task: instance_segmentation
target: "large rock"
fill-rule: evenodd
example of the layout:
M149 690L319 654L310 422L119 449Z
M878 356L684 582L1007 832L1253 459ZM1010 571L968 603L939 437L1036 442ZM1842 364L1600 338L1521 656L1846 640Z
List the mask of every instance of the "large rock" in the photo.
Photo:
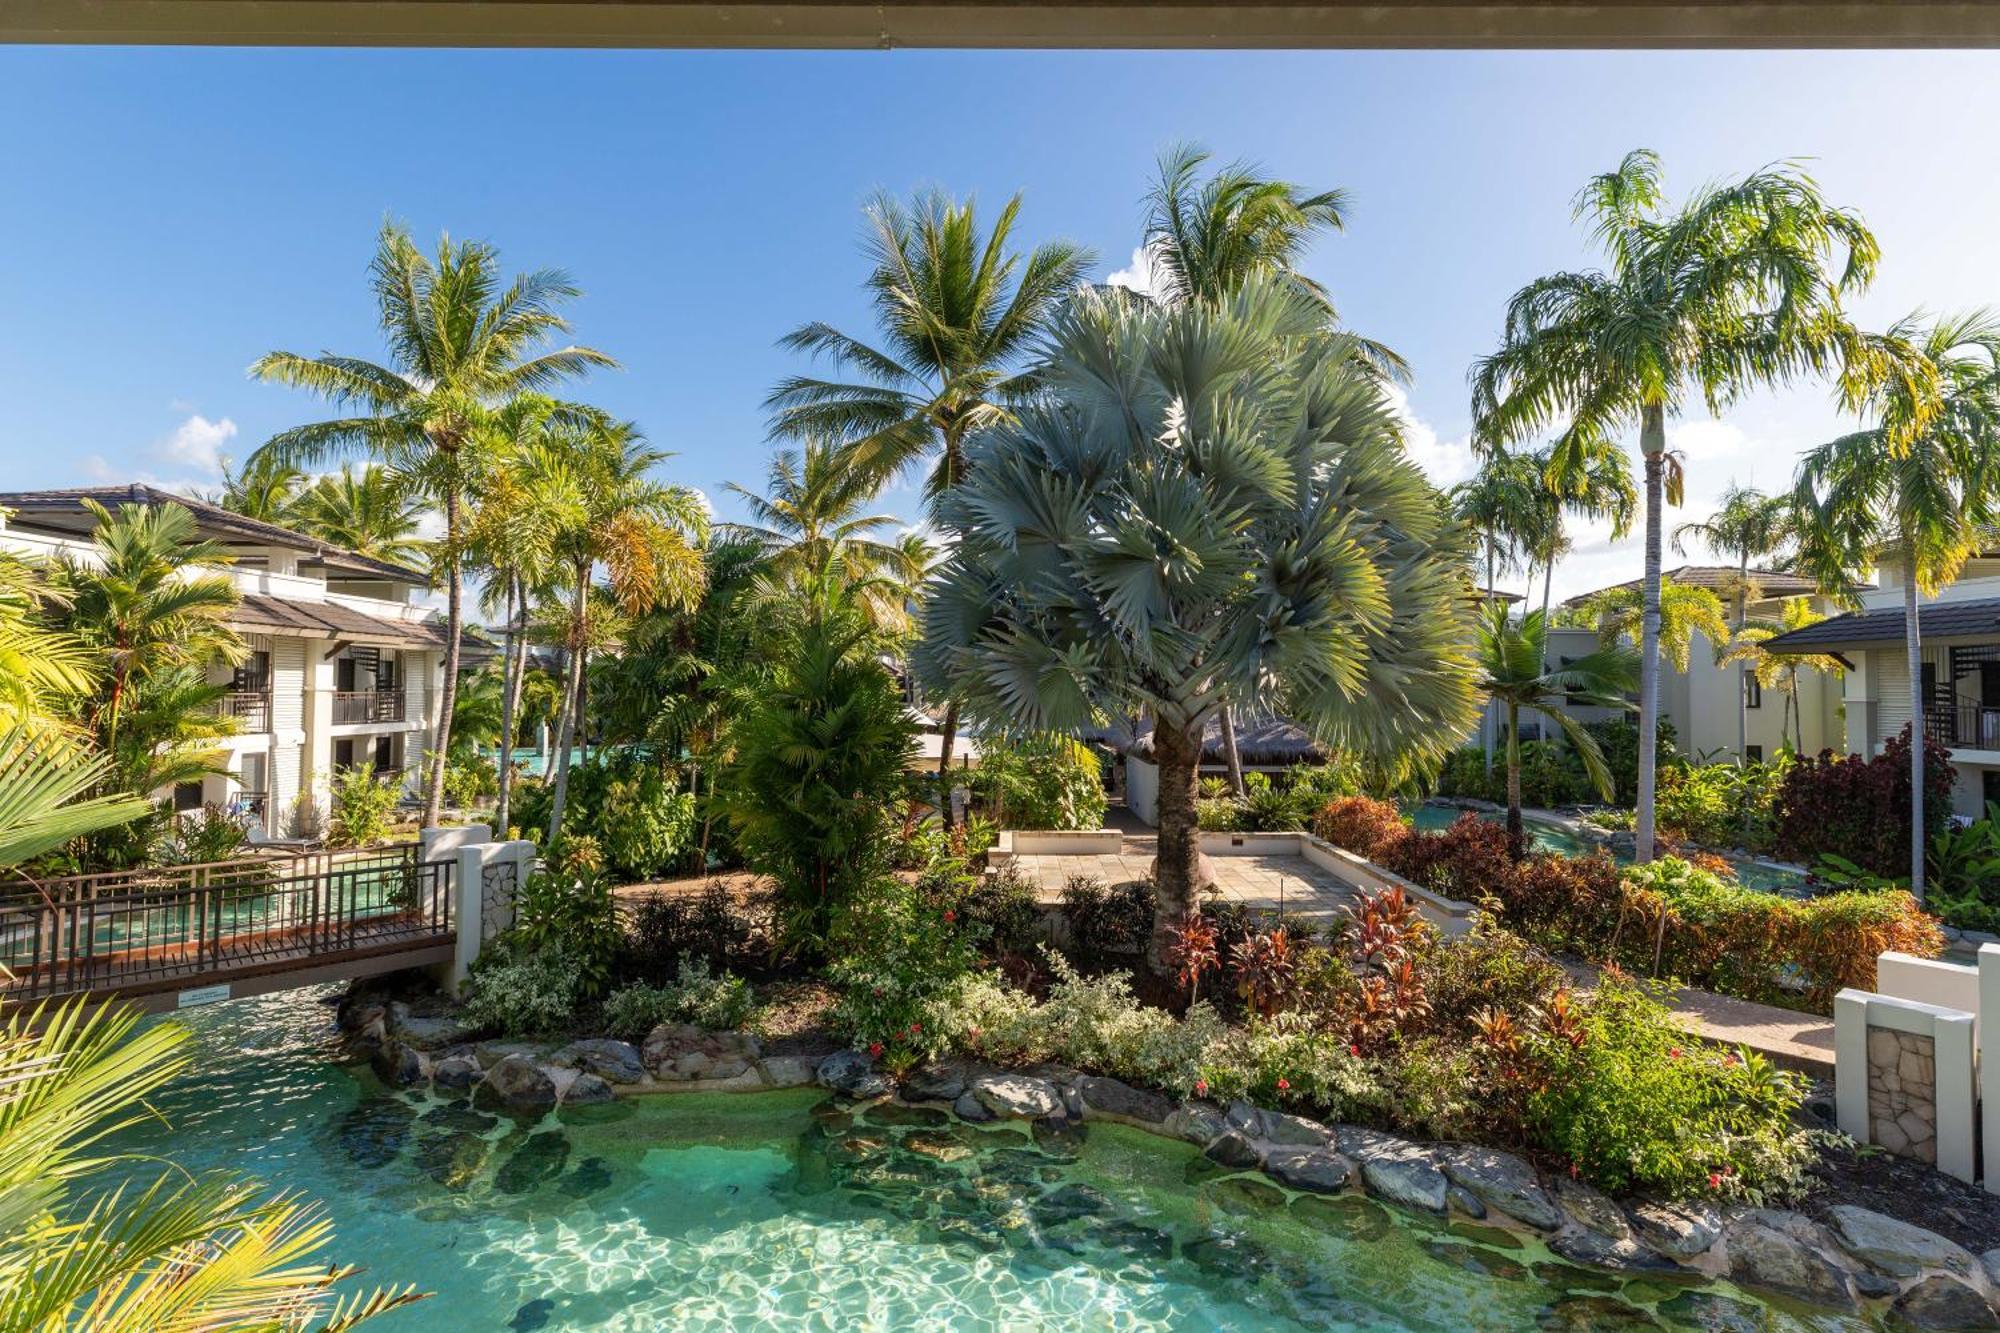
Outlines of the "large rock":
M1083 1075L1073 1086L1087 1115L1155 1129L1164 1126L1176 1111L1176 1102L1162 1094L1133 1087L1117 1079Z
M1274 1145L1296 1147L1319 1147L1331 1144L1334 1140L1333 1132L1317 1122L1297 1116L1255 1107L1241 1100L1231 1103L1224 1116L1229 1127L1260 1141Z
M815 1077L819 1084L833 1091L857 1098L871 1098L885 1095L892 1089L889 1080L875 1068L873 1061L861 1051L844 1050L833 1053L820 1062Z
M1211 1103L1192 1101L1182 1103L1168 1118L1163 1127L1166 1133L1198 1147L1204 1147L1228 1129L1221 1111Z
M1752 1210L1730 1221L1724 1232L1730 1279L1743 1288L1789 1297L1810 1304L1843 1311L1855 1309L1855 1299L1846 1273L1822 1253L1809 1225L1803 1219L1763 1210Z
M478 1088L475 1099L483 1104L499 1106L512 1112L541 1112L553 1107L557 1100L557 1088L550 1074L524 1055L508 1055L489 1068L485 1080Z
M1628 1213L1637 1238L1654 1250L1679 1262L1688 1262L1710 1249L1721 1235L1723 1218L1713 1206L1697 1202L1672 1203L1645 1201L1632 1206Z
M1833 1235L1843 1249L1883 1273L1900 1278L1912 1277L1927 1269L1944 1269L1961 1276L1972 1276L1979 1263L1969 1251L1938 1234L1870 1210L1841 1203L1826 1210Z
M790 1088L806 1086L814 1082L818 1064L816 1058L805 1056L765 1056L760 1063L765 1083L774 1088Z
M1449 1182L1428 1151L1419 1145L1385 1134L1348 1125L1338 1126L1337 1139L1340 1151L1358 1163L1363 1182L1370 1193L1407 1208L1440 1217L1447 1212Z
M589 1038L570 1043L552 1056L552 1063L589 1072L610 1083L633 1084L642 1081L646 1073L639 1048L628 1042L607 1038Z
M1942 1275L1932 1275L1911 1287L1894 1302L1891 1311L1893 1318L1906 1326L1926 1330L2000 1330L2000 1320L1977 1291L1954 1278Z
M477 1027L450 1013L429 1015L403 1012L398 1015L393 1025L394 1036L400 1041L423 1051L434 1051L461 1044L476 1034Z
M425 1061L416 1049L398 1040L391 1039L375 1049L371 1059L371 1066L383 1081L393 1087L410 1087L424 1080L426 1073Z
M432 1083L437 1088L450 1091L460 1091L469 1088L483 1076L483 1070L476 1058L469 1054L447 1056L437 1061L432 1068Z
M477 1043L473 1048L473 1053L484 1068L490 1068L510 1056L521 1056L534 1061L545 1061L553 1048L548 1043L522 1040L497 1040Z
M1651 1251L1628 1237L1614 1237L1581 1225L1571 1225L1548 1241L1549 1250L1560 1257L1582 1266L1623 1273L1657 1273L1678 1271L1679 1265Z
M903 1096L912 1101L953 1102L965 1093L973 1071L963 1062L955 1060L943 1060L913 1069L903 1081Z
M997 1116L1033 1120L1059 1115L1064 1112L1063 1098L1056 1086L1046 1080L1026 1075L1000 1073L980 1076L971 1082L969 1090L978 1101Z
M689 1023L675 1023L658 1025L646 1038L639 1055L645 1069L664 1082L735 1080L753 1068L761 1052L756 1037L744 1032L712 1032Z
M1345 1188L1350 1174L1348 1165L1338 1154L1327 1148L1290 1147L1281 1146L1272 1149L1266 1154L1263 1165L1265 1172L1281 1184L1295 1190L1320 1194L1337 1194Z
M1207 1145L1203 1152L1206 1157L1224 1166L1241 1169L1253 1168L1261 1165L1262 1155L1256 1143L1246 1135L1236 1130L1228 1130Z
M1534 1169L1522 1158L1496 1149L1456 1144L1437 1153L1438 1164L1448 1178L1490 1208L1527 1225L1543 1230L1556 1230L1563 1217L1542 1186Z
M1551 1192L1559 1208L1577 1225L1613 1240L1622 1240L1630 1237L1630 1226L1624 1214L1616 1203L1599 1191L1579 1181L1557 1176L1552 1182Z

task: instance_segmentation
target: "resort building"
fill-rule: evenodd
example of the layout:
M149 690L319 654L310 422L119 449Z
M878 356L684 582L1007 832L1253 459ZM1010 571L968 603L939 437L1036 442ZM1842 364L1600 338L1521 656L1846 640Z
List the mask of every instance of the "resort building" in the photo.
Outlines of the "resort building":
M1956 580L1933 596L1919 596L1920 686L1928 735L1949 750L1957 775L1954 812L1967 818L1983 815L1987 800L2000 800L2000 547L1969 560ZM1870 757L1909 723L1911 694L1905 639L1905 570L1896 555L1885 551L1879 558L1876 586L1860 592L1861 607L1771 640L1771 651L1830 654L1844 662L1845 731L1834 745Z
M212 663L208 680L228 687L219 705L239 726L222 742L227 772L153 794L189 811L211 802L235 810L266 836L312 831L329 807L330 778L336 771L361 767L398 780L412 793L419 783L440 696L446 638L440 615L410 598L430 581L424 573L325 544L315 538L144 484L0 494L0 547L30 559L93 562L95 517L83 504L87 498L114 512L123 504L180 504L196 516L199 536L229 549L235 560L212 571L230 578L242 599L228 621L243 638L248 653L240 664Z
M1747 759L1758 762L1778 754L1789 734L1806 755L1844 745L1841 683L1837 677L1808 668L1798 673L1796 711L1788 725L1783 691L1762 689L1754 675L1738 663L1716 663L1716 646L1700 632L1693 634L1686 671L1664 662L1660 683L1660 717L1673 726L1678 750L1692 758L1722 760L1738 759L1737 693L1744 692ZM1751 570L1755 596L1746 606L1749 621L1781 622L1787 602L1811 598L1817 611L1833 610L1812 579L1779 571ZM1715 592L1733 622L1736 570L1733 566L1685 566L1663 572L1666 580ZM1548 647L1552 667L1584 656L1601 646L1594 628L1560 627L1549 630ZM1504 740L1504 711L1491 705L1475 743L1484 744L1489 733L1497 747ZM1531 710L1522 714L1523 739L1540 739L1555 729L1548 720ZM1567 598L1562 607L1575 610L1613 588L1638 589L1639 580ZM1618 716L1618 710L1579 706L1569 711L1586 724Z

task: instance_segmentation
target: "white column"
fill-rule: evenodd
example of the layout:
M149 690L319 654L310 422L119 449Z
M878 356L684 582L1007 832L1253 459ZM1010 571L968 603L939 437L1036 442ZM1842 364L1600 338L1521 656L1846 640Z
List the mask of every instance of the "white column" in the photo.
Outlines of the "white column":
M1868 1102L1869 1059L1867 1045L1868 993L1848 987L1834 997L1835 1047L1836 1119L1839 1130L1859 1143L1867 1144L1870 1137Z

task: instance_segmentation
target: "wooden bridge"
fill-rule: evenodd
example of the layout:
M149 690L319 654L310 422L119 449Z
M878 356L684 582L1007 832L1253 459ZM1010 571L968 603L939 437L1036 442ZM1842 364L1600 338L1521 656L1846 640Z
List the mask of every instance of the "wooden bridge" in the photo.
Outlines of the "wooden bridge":
M70 997L123 998L153 1011L408 968L452 963L458 934L460 860L451 854L427 860L418 842L366 851L249 858L209 864L31 881L19 879L0 886L0 1007ZM487 870L513 874L512 864Z

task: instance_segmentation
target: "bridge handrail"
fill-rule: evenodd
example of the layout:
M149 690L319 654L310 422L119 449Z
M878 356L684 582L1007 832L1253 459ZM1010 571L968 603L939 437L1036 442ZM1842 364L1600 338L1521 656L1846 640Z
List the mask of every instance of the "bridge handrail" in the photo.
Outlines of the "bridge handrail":
M0 906L8 905L16 895L26 900L80 901L85 898L103 899L105 889L133 891L177 891L184 888L227 887L231 877L295 878L305 874L350 868L346 863L360 860L401 861L417 853L420 844L412 841L374 847L311 851L288 850L216 861L48 877L17 876L0 881Z

